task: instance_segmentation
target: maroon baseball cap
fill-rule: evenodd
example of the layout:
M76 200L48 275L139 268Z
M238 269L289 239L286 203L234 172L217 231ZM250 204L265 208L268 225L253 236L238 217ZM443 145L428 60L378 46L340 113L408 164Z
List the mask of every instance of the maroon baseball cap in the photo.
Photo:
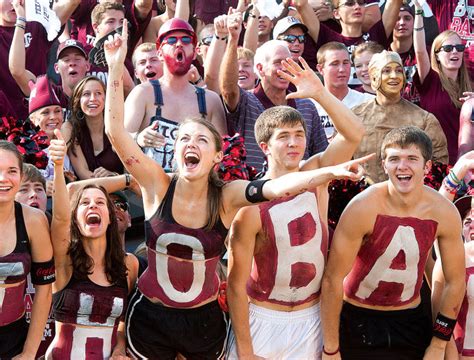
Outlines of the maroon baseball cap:
M53 89L49 80L46 76L40 76L35 83L30 82L29 84L31 91L29 101L29 114L30 114L44 107L55 105L56 106L61 106L59 99Z
M58 61L60 57L62 52L66 49L71 48L75 48L79 50L84 56L87 60L87 55L82 43L76 40L72 39L67 39L67 40L59 44L57 52L57 59Z
M460 215L463 220L465 216L466 216L473 206L474 204L474 197L470 195L466 195L454 201L454 204L458 210Z

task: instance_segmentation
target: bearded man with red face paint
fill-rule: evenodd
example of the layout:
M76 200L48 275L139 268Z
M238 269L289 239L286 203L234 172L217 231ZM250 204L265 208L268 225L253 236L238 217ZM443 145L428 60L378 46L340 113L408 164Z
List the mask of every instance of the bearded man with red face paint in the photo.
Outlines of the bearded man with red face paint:
M188 80L188 72L194 59L197 55L196 50L197 38L193 28L185 21L177 18L173 18L164 23L160 30L156 43L159 59L163 64L163 76L158 80L153 80L136 86L127 98L125 109L125 124L127 131L136 135L137 142L147 155L155 160L167 171L171 171L174 152L173 148L179 124L188 118L201 117L206 119L213 123L222 135L227 133L224 110L218 95L212 91L192 85Z
M413 125L392 130L385 136L381 147L383 168L388 177L388 181L374 185L354 198L343 213L336 229L330 251L328 262L322 282L322 316L325 359L371 359L443 359L445 347L452 333L464 289L464 251L461 239L461 221L455 207L439 193L423 185L424 175L428 173L431 163L432 144L426 133ZM426 263L435 239L437 239L447 285L444 289L434 324L421 307L420 290Z

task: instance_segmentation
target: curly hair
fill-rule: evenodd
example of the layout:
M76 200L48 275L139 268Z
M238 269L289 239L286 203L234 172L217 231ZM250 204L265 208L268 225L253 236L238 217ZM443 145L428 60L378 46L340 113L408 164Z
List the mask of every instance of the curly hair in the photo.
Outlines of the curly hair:
M105 196L110 219L110 223L107 228L106 235L107 242L105 256L105 271L108 281L113 284L120 283L126 281L127 273L127 268L125 262L125 252L123 248L118 230L118 226L114 206L105 189L101 186L91 184L83 187L76 193L72 201L70 238L71 236L71 240L68 251L72 264L76 278L81 279L86 279L92 272L94 261L85 251L82 240L83 236L80 230L77 218L77 210L84 191L88 189L99 189Z

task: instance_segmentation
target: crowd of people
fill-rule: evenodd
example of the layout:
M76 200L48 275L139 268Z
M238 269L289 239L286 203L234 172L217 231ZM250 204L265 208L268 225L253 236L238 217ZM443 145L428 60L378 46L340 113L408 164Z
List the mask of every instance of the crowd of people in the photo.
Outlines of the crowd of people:
M474 164L473 110L474 58L473 6L466 0L34 0L0 0L0 225L3 235L0 245L0 359L414 359L474 359ZM143 210L144 241L133 254L127 251L127 238L132 222L130 195ZM32 21L31 9L42 11L45 22ZM51 38L49 24L55 18L61 31Z

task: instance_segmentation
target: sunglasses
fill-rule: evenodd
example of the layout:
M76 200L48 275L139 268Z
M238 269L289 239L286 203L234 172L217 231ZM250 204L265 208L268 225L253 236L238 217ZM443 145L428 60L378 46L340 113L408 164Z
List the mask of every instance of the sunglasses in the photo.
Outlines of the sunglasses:
M353 7L357 4L361 6L365 6L366 5L366 1L364 0L349 0L345 2L340 4L339 5L338 7L346 6L347 7Z
M209 35L211 36L207 36L201 39L200 44L203 45L210 46L211 43L213 38L213 35Z
M281 35L283 36L279 36L278 39L281 40L285 41L289 43L294 43L298 40L299 44L304 43L305 39L305 35Z
M162 43L165 44L174 45L180 40L183 45L187 45L192 43L193 39L192 37L187 35L182 35L184 36L170 36L163 39Z
M441 51L448 52L448 53L453 51L453 49L456 49L457 52L464 52L466 46L463 44L458 44L454 45L444 45L442 46L437 50L434 52L438 53Z
M113 202L115 207L122 212L124 212L128 211L129 207L128 203L118 200L114 200Z

